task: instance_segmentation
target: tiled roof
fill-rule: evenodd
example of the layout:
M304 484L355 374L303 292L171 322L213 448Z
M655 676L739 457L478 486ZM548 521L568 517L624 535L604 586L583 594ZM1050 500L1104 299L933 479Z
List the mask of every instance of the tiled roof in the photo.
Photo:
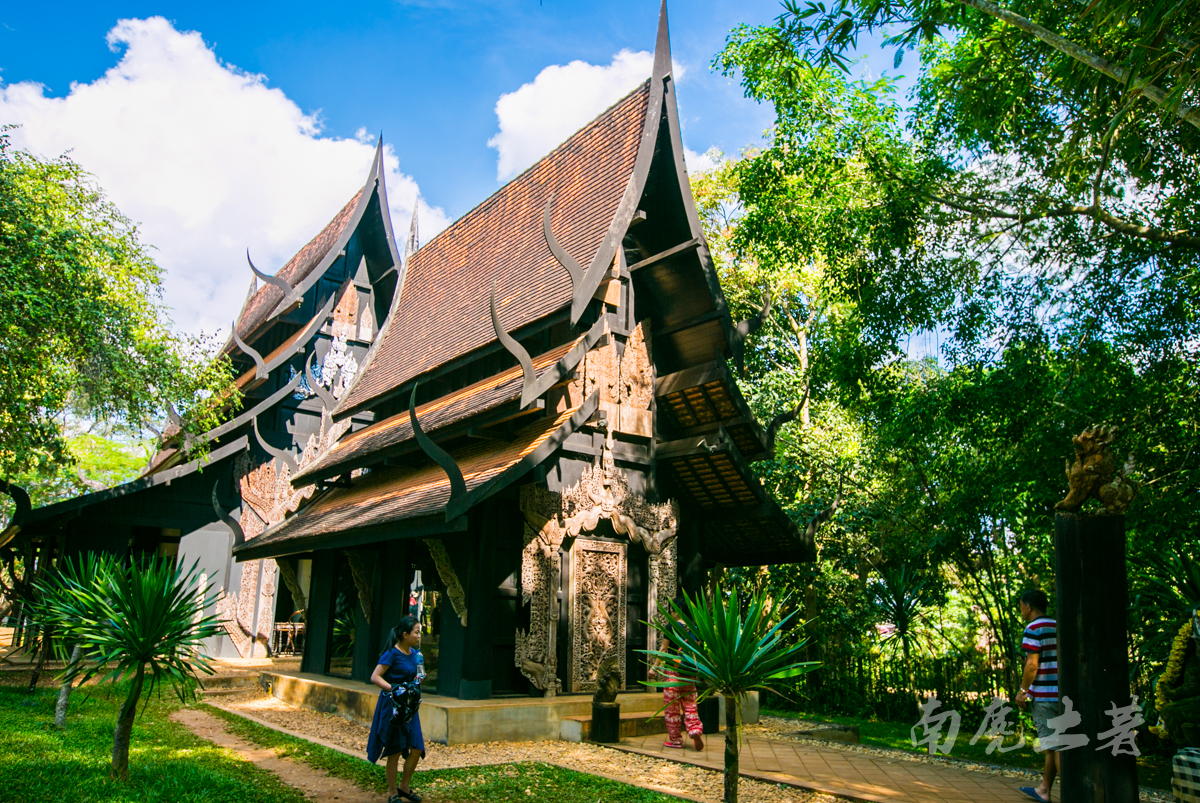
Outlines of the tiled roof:
M449 479L438 465L431 464L417 469L398 467L375 471L357 480L351 488L333 490L272 529L236 548L235 554L253 549L256 555L271 546L270 554L282 555L315 548L323 537L351 529L391 523L438 513L445 510L450 494ZM570 408L558 414L540 417L517 432L511 442L474 444L455 450L452 455L462 471L467 490L473 491L516 464L542 444L569 421L578 408Z
M416 407L417 417L424 431L430 433L518 399L522 390L522 372L519 365L474 383L452 393ZM401 444L413 438L408 409L356 432L347 434L320 459L297 474L293 481L325 476L329 467L341 464L350 464L375 452ZM539 372L565 355L582 339L583 335L533 359L534 370Z
M543 234L542 217L547 198L554 195L553 232L565 249L586 268L606 235L633 171L645 117L650 87L648 80L542 159L417 251L408 262L402 295L381 343L338 410L354 410L440 365L483 346L496 339L487 308L493 281L497 283L496 297L499 317L510 333L570 304L572 288L569 276L550 253Z
M294 287L308 277L325 257L349 224L363 191L361 188L356 194L323 229L285 264L275 275L285 280ZM283 297L282 290L272 285L263 283L247 303L237 322L238 336L246 340L265 322ZM231 339L227 349L233 348Z

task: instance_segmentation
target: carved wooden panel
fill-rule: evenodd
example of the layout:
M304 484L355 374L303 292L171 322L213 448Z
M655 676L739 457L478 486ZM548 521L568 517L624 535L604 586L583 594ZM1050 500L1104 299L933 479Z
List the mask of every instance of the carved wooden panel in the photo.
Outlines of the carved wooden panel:
M570 686L572 692L591 692L597 689L597 675L604 658L614 655L622 678L622 689L626 676L626 585L627 575L626 544L577 538L571 550L571 601Z
M546 697L553 697L560 691L562 684L557 678L557 633L559 617L559 591L561 571L559 552L565 533L558 521L558 512L561 506L560 496L541 486L527 485L521 488L520 504L524 517L524 541L520 585L523 604L531 605L529 630L516 629L514 664Z

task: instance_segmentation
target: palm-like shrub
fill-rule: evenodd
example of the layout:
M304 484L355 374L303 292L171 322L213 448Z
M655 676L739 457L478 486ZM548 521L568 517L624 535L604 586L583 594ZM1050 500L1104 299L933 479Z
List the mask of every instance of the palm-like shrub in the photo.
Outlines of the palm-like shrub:
M699 690L698 701L718 694L725 698L725 748L724 803L736 803L738 791L739 755L739 719L741 702L750 691L768 691L778 682L812 671L819 663L797 661L807 641L789 639L787 626L795 614L790 614L774 625L770 624L770 606L766 594L755 593L749 599L744 612L736 597L718 597L710 606L701 595L694 597L684 594L684 607L671 603L673 617L662 616L656 624L662 635L674 645L678 652L641 651L663 663L665 669L678 680L647 681L647 685L660 688L695 684ZM784 608L787 600L781 600L777 607Z
M197 654L203 640L222 632L216 616L203 616L203 610L215 601L208 588L199 588L196 563L187 571L170 559L152 558L126 565L116 556L90 554L75 561L65 560L57 577L39 582L38 617L59 636L58 651L65 657L68 645L81 647L83 660L69 662L65 680L85 682L100 675L102 682L132 681L114 732L112 774L119 779L128 779L130 742L138 702L144 691L152 695L160 682L167 681L182 700L193 693L198 671L213 673L207 659Z
M868 586L869 602L880 620L893 625L894 630L883 639L885 644L900 644L909 695L913 700L919 713L921 709L921 695L917 690L911 652L914 628L923 620L924 611L935 603L935 596L927 581L919 577L917 573L902 565L898 567L887 567L879 570L879 579Z

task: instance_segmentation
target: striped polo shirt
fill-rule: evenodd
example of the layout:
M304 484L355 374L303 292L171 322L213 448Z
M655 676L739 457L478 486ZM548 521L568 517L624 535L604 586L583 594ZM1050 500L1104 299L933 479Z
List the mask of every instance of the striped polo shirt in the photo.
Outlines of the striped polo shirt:
M1055 620L1047 617L1039 617L1028 624L1023 633L1022 649L1030 653L1037 653L1039 661L1037 675L1030 687L1028 695L1032 700L1043 700L1058 701L1058 693L1057 629Z

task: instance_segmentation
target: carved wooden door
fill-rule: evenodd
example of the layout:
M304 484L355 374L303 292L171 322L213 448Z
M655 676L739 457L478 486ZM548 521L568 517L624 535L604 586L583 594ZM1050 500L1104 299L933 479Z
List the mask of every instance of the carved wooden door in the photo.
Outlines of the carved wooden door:
M627 544L577 538L571 549L570 596L569 683L571 693L592 692L597 688L598 674L606 658L615 659L624 689L626 674L626 600Z

